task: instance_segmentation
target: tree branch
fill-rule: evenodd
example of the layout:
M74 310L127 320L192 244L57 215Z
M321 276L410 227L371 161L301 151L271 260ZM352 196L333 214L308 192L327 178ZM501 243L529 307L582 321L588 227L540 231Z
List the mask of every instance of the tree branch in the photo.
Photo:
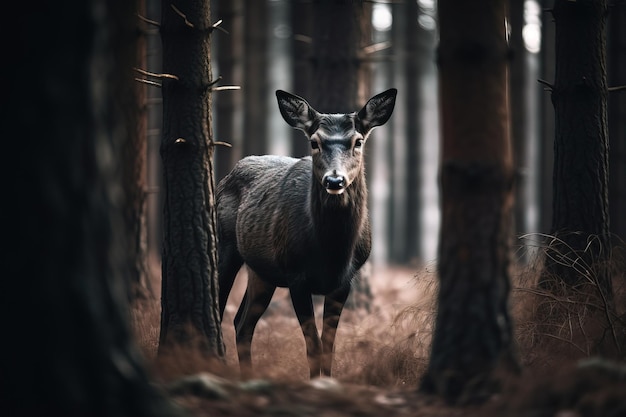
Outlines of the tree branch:
M546 86L547 88L544 89L544 91L553 91L554 89L554 85L542 79L538 79L537 82L541 84Z
M171 7L176 14L183 18L184 22L188 27L193 28L194 28L194 25L189 21L187 19L186 15L179 10L175 5L171 4Z
M617 92L621 91L626 90L626 85L622 85L622 86L609 87L608 90L608 92Z
M236 86L232 85L234 86L224 86L216 87L209 89L213 92L215 91L234 90L240 90L241 88L241 86Z
M164 79L170 79L179 80L179 77L175 75L171 74L163 73L154 73L138 68L135 67L134 70L139 73L143 75L155 78Z
M212 30L217 29L225 33L225 34L229 34L229 32L221 27L220 25L224 22L222 21L224 20L220 19L218 21L211 25Z
M160 88L163 86L159 83L152 81L140 78L135 78L135 81L143 83Z
M148 24L158 27L160 27L160 24L157 22L153 20L151 20L139 14L137 14L137 17L142 21Z

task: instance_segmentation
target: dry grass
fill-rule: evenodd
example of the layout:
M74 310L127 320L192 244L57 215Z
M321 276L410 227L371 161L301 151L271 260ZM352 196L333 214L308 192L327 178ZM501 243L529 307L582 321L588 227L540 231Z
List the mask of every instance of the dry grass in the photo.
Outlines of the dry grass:
M391 415L441 416L446 415L553 415L565 409L573 409L571 416L600 415L581 411L584 407L594 410L606 410L607 401L622 411L618 393L626 384L626 372L616 371L609 362L587 366L576 366L580 360L600 355L624 362L626 302L624 247L616 249L611 260L616 304L608 310L604 299L595 292L592 279L576 291L560 294L537 289L536 283L542 268L545 245L525 246L524 262L517 262L513 268L511 306L520 361L524 370L520 378L510 381L502 395L480 409L452 409L418 396L416 388L426 368L433 329L437 288L434 264L424 267L416 274L414 269L404 268L373 269L370 280L373 298L371 311L345 310L338 329L333 375L344 387L341 395L310 390L304 342L287 290L278 288L267 311L257 326L252 347L254 378L270 380L278 390L290 386L291 394L266 394L263 400L249 393L228 402L210 403L215 415L255 415L269 412L267 407L257 405L258 401L275 401L273 395L284 396L284 404L300 401L305 394L312 401L319 396L344 405L341 413L318 412L310 415L375 415L381 404L395 410ZM232 321L245 290L245 272L241 272L231 293L224 319L223 330L227 351L225 366L207 362L197 353L185 351L176 352L164 359L156 361L160 308L158 299L140 301L133 309L133 327L140 347L160 380L165 381L204 371L223 376L230 381L238 381L238 369ZM316 299L316 316L321 329L322 299ZM328 401L322 399L309 407L327 410ZM160 272L157 264L153 276L158 277ZM153 288L160 288L157 277ZM619 389L603 386L610 383Z

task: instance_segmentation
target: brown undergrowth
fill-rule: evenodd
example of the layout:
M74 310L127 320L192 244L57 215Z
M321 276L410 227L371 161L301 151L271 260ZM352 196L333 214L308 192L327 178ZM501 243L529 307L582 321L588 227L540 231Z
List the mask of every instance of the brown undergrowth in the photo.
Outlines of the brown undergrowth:
M623 410L626 403L621 393L626 392L626 371L623 367L626 336L624 321L626 305L624 247L615 248L610 264L614 281L614 302L609 306L594 289L593 278L573 291L558 293L539 289L536 283L542 268L543 245L524 246L524 259L515 263L512 274L511 312L513 317L519 358L523 370L520 377L505 382L503 392L482 406L475 408L451 408L417 392L417 388L427 365L436 307L435 303L437 288L434 264L421 268L419 273L407 268L373 269L370 279L373 297L370 311L345 310L338 329L333 376L339 385L321 380L320 385L309 383L304 341L286 289L278 289L266 313L257 326L252 349L255 374L249 382L239 380L232 321L245 289L245 271L238 277L226 310L223 327L227 353L224 363L207 362L198 352L182 350L156 360L160 308L158 300L140 300L132 310L133 325L139 345L158 382L168 383L185 376L208 372L221 378L230 391L227 398L206 399L201 395L184 396L177 399L195 415L347 415L480 416L484 415L539 416L611 416L612 410ZM321 317L322 299L315 299L316 317ZM257 386L254 381L266 381Z

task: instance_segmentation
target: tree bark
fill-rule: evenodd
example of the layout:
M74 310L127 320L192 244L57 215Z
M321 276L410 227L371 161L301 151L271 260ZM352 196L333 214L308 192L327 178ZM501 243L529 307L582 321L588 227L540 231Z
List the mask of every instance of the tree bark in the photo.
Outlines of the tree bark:
M6 276L0 296L0 312L5 319L3 351L0 357L0 414L9 416L170 416L178 414L150 383L129 328L128 299L125 291L132 238L124 227L123 213L125 201L121 181L120 164L130 129L116 93L129 85L133 62L130 33L136 29L134 1L81 1L39 4L34 14L31 3L25 3L14 13L30 16L28 25L11 26L10 37L20 43L15 61L1 70L4 79L10 80L3 92L3 98L12 102L4 114L11 122L6 125L5 135L18 139L6 142L5 152L13 158L13 172L5 192L18 197L5 208L11 223L4 233L11 243L8 247Z
M606 55L606 19L608 11L606 0L586 0L574 2L557 0L553 8L556 30L556 69L552 97L555 113L555 128L553 184L553 213L551 235L557 237L547 249L547 256L541 286L553 287L564 283L566 287L572 287L592 281L607 297L611 297L612 287L605 261L610 250L608 184L608 155Z
M495 1L482 3L439 1L440 36L439 58L442 140L441 180L442 212L438 268L439 282L438 309L429 365L421 389L438 394L450 402L464 403L482 400L496 389L496 373L501 369L515 368L516 363L512 350L512 325L507 305L510 288L509 273L513 195L513 168L510 139L507 94L507 44L505 36L506 1Z
M214 201L214 182L212 164L213 149L211 133L211 96L210 37L211 29L209 0L187 0L177 2L175 6L168 2L163 2L161 31L163 48L163 72L177 78L164 78L162 82L164 119L161 152L163 163L165 196L164 215L164 238L162 262L162 309L159 354L175 344L200 349L208 357L223 357L224 350L218 307L217 253L216 244L216 215Z
M131 66L124 69L125 79L129 85L122 85L116 96L121 102L121 108L126 119L128 143L123 149L121 169L122 169L122 185L127 198L127 202L124 212L125 229L132 231L133 241L129 248L129 290L131 299L144 298L152 295L152 289L148 278L147 253L147 111L147 98L146 85L135 81L133 75L133 70ZM146 36L138 28L139 24L135 14L145 16L145 0L137 0L137 11L122 18L132 19L128 27L129 32L126 37L131 42L132 48L127 48L132 55L126 58L123 62L133 62L135 67L146 70ZM135 94L128 94L131 90Z

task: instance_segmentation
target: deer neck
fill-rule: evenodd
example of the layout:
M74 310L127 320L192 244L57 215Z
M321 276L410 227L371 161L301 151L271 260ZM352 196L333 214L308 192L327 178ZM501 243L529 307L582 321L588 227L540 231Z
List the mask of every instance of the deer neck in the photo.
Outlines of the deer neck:
M314 227L321 245L327 247L329 251L341 256L350 256L362 229L367 216L367 190L365 182L365 176L362 171L341 195L330 195L315 177L312 182L311 202L310 206Z

